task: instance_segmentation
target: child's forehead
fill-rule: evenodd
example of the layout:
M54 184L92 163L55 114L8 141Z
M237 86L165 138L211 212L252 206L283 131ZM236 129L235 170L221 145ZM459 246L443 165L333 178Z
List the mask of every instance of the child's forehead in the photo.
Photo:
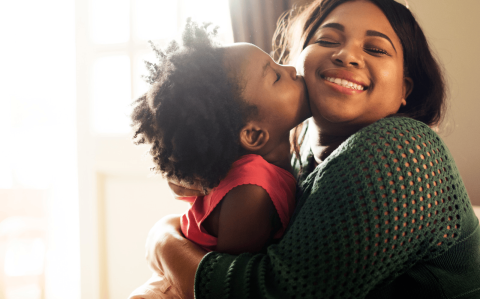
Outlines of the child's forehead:
M266 53L256 46L252 44L246 43L236 43L224 46L226 53L226 63L232 72L240 71L243 73L255 73L262 70L262 66L272 61L271 57Z

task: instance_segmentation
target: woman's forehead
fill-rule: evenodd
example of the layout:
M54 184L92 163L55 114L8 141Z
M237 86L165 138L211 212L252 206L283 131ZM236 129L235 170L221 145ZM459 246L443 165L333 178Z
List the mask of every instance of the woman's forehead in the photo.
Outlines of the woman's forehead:
M358 1L350 1L342 4L337 7L325 18L316 31L322 30L327 27L334 27L341 31L355 31L356 33L363 34L373 31L382 33L388 36L391 40L400 45L400 41L389 21L381 9L372 2L360 0Z
M368 26L383 28L393 31L393 29L383 11L376 5L369 1L349 1L338 6L328 15L326 17L320 26L321 27L324 23L335 22L342 24L345 26L363 27Z

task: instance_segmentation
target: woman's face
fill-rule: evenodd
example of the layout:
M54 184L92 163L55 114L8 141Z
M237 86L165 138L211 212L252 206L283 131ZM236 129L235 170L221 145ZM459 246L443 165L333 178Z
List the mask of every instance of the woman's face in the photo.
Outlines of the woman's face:
M334 9L326 18L309 42L297 61L297 71L304 76L310 100L311 109L315 122L323 132L330 132L334 134L347 134L389 115L397 112L401 105L405 105L405 100L413 85L410 78L404 78L403 67L403 49L400 41L383 12L375 5L367 1L352 1L341 5Z

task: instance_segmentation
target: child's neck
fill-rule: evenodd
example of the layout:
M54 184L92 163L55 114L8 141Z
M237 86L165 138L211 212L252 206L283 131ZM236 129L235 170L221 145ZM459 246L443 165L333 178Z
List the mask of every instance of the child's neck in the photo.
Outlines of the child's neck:
M270 163L286 170L293 173L293 169L291 165L290 143L289 138L289 132L277 140L269 140L268 144L257 154L261 155L266 161Z

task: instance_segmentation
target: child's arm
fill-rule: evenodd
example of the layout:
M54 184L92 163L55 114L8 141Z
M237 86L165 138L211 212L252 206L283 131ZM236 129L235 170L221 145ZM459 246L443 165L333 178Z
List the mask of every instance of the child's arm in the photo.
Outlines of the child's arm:
M215 251L224 253L237 254L245 252L258 252L263 249L272 234L272 219L276 210L270 197L266 191L260 186L248 184L250 185L243 185L233 188L224 198L210 216L216 224L217 246Z

